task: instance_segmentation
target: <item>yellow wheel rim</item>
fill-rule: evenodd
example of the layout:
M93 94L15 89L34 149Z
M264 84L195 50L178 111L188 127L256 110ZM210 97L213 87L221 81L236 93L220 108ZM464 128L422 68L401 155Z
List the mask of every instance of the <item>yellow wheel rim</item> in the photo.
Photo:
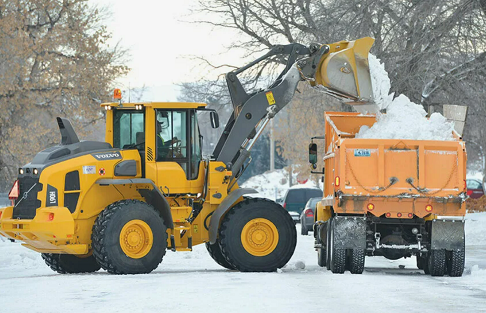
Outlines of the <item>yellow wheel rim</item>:
M120 233L120 245L122 250L127 256L131 258L138 259L143 257L148 254L152 247L153 243L153 234L151 229L148 224L141 220L132 220L125 224Z
M249 221L243 228L241 235L241 241L243 246L246 251L252 255L257 256L264 256L268 255L273 252L277 245L279 240L279 237L277 229L274 224L270 221L266 219L262 218L257 218Z

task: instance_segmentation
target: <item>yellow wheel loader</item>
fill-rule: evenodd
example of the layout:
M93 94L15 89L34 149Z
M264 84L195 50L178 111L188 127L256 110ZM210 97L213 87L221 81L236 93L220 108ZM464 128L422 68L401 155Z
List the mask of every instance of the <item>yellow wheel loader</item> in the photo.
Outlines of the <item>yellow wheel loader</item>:
M102 268L113 274L149 273L157 267L168 249L175 251L191 251L193 246L204 243L212 258L223 267L234 270L257 272L273 271L284 266L292 256L296 243L296 230L291 217L280 205L270 200L245 197L257 191L238 187L237 181L248 163L251 148L271 118L291 101L300 80L307 80L334 96L353 104L366 103L373 99L368 64L368 53L373 41L371 37L353 41L344 41L328 45L309 45L292 44L274 47L267 54L245 66L226 75L234 110L210 158L202 159L202 138L199 132L198 117L210 118L212 127L218 127L219 116L202 103L125 103L119 101L101 104L106 111L106 142L79 141L68 119L56 118L62 137L60 144L39 152L31 162L20 168L18 178L9 194L14 204L0 210L0 234L12 240L22 241L24 246L41 253L48 266L60 273L94 272ZM286 56L286 67L278 78L267 89L249 93L241 85L238 75L250 67L273 56ZM114 99L122 99L118 89Z

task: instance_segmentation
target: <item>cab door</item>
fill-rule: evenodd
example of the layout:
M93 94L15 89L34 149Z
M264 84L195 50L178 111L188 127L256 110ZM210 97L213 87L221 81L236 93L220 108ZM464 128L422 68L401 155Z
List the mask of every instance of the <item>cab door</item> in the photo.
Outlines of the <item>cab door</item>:
M202 186L194 181L198 181L200 169L201 153L195 110L187 109L158 109L155 113L155 150L157 179L157 183L160 189L166 194L177 194L186 193L193 194L201 192Z

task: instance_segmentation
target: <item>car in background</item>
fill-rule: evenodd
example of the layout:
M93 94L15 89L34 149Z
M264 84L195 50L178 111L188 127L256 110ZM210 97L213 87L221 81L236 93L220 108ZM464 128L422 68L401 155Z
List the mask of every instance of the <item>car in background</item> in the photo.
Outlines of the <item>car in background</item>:
M322 197L324 192L318 188L313 188L303 187L299 185L290 188L286 193L284 197L282 202L282 206L288 211L295 223L298 223L300 220L300 216L307 202L310 198L317 197Z
M308 232L313 230L314 218L317 203L322 200L322 196L318 197L310 198L307 202L300 216L301 230L301 234L304 235L308 235Z
M482 197L484 194L484 190L482 181L478 179L466 179L467 193L467 194L470 198L475 199Z

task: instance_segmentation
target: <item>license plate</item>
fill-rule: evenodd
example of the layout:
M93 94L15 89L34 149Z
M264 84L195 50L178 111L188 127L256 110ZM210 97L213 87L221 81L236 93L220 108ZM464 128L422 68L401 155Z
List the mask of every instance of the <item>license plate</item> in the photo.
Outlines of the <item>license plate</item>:
M369 157L371 156L371 152L370 149L354 149L354 156L357 157Z

